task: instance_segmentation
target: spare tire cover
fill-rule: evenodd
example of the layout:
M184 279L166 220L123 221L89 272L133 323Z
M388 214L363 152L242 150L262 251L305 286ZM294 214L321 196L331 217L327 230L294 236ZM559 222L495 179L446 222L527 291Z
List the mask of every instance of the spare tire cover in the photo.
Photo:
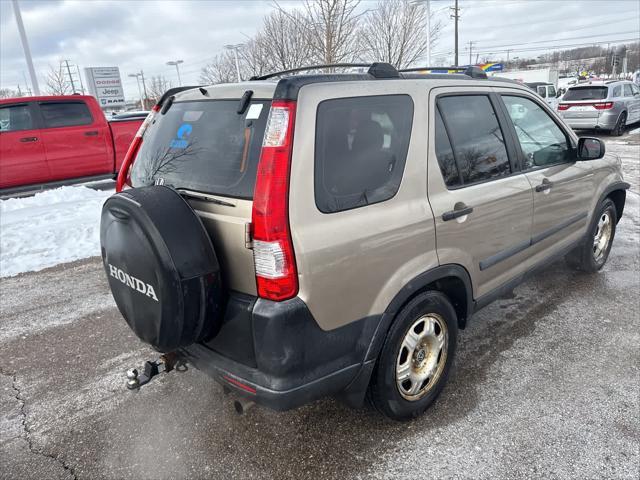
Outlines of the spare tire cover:
M143 340L162 352L168 352L212 337L219 327L221 288L220 268L211 241L200 219L183 197L173 189L163 186L152 186L127 190L107 199L102 210L100 233L102 259L111 290L119 310L133 331Z

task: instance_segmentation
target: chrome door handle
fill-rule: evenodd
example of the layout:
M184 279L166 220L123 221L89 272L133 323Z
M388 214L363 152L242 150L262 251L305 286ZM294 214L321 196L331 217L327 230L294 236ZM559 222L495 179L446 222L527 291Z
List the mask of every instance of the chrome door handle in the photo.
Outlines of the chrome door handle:
M473 212L473 208L462 204L460 205L456 205L457 208L454 208L454 210L443 213L442 218L443 221L449 221L461 217L465 216Z

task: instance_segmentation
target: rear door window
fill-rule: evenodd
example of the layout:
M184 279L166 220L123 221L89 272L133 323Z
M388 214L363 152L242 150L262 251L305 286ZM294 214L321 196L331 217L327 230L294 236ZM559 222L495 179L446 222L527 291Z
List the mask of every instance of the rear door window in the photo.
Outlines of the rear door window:
M161 183L172 187L225 196L248 199L253 197L257 169L270 102L266 100L253 100L242 114L236 113L241 99L174 102L165 115L159 115L146 133L131 173L131 179L134 186L144 186Z
M447 96L439 98L437 103L449 136L462 181L465 185L494 179L511 174L511 168L502 130L498 122L495 111L487 95L465 95L463 96Z
M625 97L629 97L633 96L633 92L631 86L631 84L625 84L623 85L624 89L624 95Z
M604 86L586 86L582 87L574 87L569 89L564 95L563 100L570 101L578 101L601 100L607 98L608 91L608 87Z
M29 130L34 128L33 122L30 109L28 105L24 104L25 105L16 105L0 107L0 132L6 132L24 130Z
M89 125L93 123L92 117L88 107L84 102L48 102L44 103L40 103L40 109L44 122L45 128L52 128L74 126Z
M410 139L413 115L413 102L409 95L386 95L333 99L324 101L318 106L316 124L314 180L315 199L318 209L326 214L369 205L387 200L396 194L400 186Z

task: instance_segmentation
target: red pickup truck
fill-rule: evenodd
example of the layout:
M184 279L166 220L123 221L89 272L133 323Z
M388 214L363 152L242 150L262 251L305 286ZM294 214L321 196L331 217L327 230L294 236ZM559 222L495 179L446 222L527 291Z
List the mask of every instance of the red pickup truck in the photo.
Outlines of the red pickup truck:
M131 142L144 119L143 116L108 121L94 97L77 95L65 96L47 96L0 99L0 190L4 192L28 185L34 186L73 179L79 181L115 178Z

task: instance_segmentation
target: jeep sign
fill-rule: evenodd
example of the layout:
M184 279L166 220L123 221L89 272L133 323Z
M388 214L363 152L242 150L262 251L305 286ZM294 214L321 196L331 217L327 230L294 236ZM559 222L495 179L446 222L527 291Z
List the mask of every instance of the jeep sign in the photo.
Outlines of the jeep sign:
M118 67L93 67L89 68L85 68L85 77L89 92L91 95L95 96L101 108L118 107L125 105L125 99L119 69Z

